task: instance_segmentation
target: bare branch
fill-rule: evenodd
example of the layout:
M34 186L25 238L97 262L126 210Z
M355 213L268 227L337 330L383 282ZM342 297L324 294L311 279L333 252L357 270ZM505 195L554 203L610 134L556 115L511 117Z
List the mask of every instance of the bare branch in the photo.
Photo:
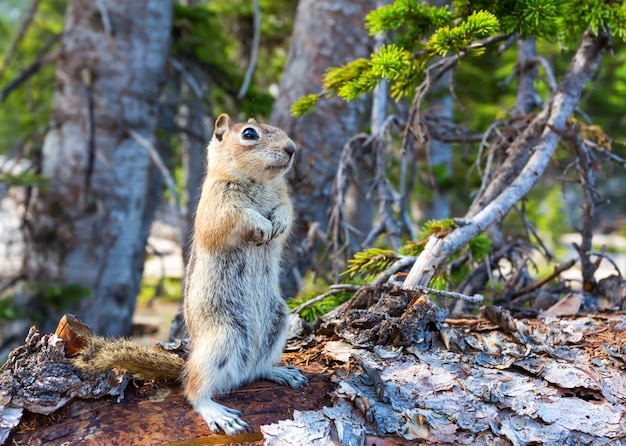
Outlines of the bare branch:
M537 144L533 144L532 154L519 174L496 196L485 205L468 216L468 224L455 229L444 238L439 239L431 237L424 251L418 258L406 279L405 286L427 286L433 276L439 267L449 256L496 222L501 221L511 208L530 191L545 169L553 155L560 138L559 131L565 128L568 119L574 111L583 88L593 75L609 42L608 34L601 32L597 36L587 31L580 45L561 84L550 102L534 121L546 119L545 125L528 126L535 129L537 135L526 133L517 138L527 138L531 141L537 140Z
M455 67L459 60L463 59L468 55L465 51L458 54L443 58L426 68L426 77L422 84L417 88L415 96L411 104L408 118L402 142L402 150L408 150L409 136L412 135L420 142L427 139L427 134L425 130L421 113L421 106L426 95L432 87L446 72ZM507 39L507 35L497 35L486 39L482 42L482 46L487 47L495 44Z
M253 20L253 38L251 48L250 62L244 77L244 81L236 97L241 100L245 95L249 87L256 64L260 42L261 26L261 12L259 2L259 0L252 0L254 13Z
M185 67L182 63L175 58L171 56L170 62L174 68L182 74L185 79L187 83L191 88L197 98L202 98L206 95L198 82L194 77Z
M576 259L570 259L569 261L557 266L555 266L553 272L547 276L539 280L532 285L524 288L514 293L512 297L518 297L526 295L540 288L547 283L558 276L565 271L573 267L576 263ZM510 304L518 303L519 302L511 301Z
M548 61L542 56L536 55L530 58L528 62L536 63L542 66L545 72L548 79L548 85L552 93L556 91L558 85L556 81L556 78L552 69Z
M520 209L517 205L513 207L522 220L524 225L524 228L527 232L527 236L530 241L530 237L529 231L538 243L540 247L544 254L544 257L549 260L554 258L554 255L550 251L541 238L535 228L526 217L524 209ZM522 202L523 207L525 202Z
M166 166L157 150L151 142L133 129L129 129L128 134L143 148L148 152L152 160L163 176L167 186L174 200L179 227L181 244L183 247L185 243L185 227L183 215L181 209L180 202L173 177Z
M580 231L582 240L580 245L574 244L575 249L578 251L580 257L582 270L583 290L589 292L593 291L596 284L594 276L598 268L596 264L589 259L589 253L592 248L594 218L597 205L595 188L596 182L596 178L594 166L595 160L593 153L585 144L576 128L572 128L566 133L566 137L574 146L575 152L577 156L576 169L583 194L583 223Z
M432 294L441 297L455 299L459 299L467 302L474 303L482 303L485 297L480 294L475 294L471 296L459 293L436 289L428 287L422 286L412 286L408 287L404 285L402 281L395 281L391 280L388 285L390 286L399 288L416 292L423 294Z
M111 36L113 32L111 21L109 16L108 11L102 0L96 0L95 3L97 8L100 13L102 20L103 29L107 35Z
M605 253L604 252L590 251L585 254L590 255L592 255L600 257L608 261L613 266L616 271L617 275L619 276L622 281L624 280L621 272L620 269L613 259Z
M60 39L61 35L59 34L50 39L39 53L37 59L30 65L14 78L4 87L0 93L0 103L4 102L11 92L29 79L43 67L56 60L60 53L58 49L49 54L48 53L51 49Z
M291 314L298 314L303 310L323 300L328 297L346 292L355 292L361 287L353 285L332 285L329 291L307 301L303 303L291 310Z
M34 0L25 19L22 23L18 31L14 40L13 40L4 57L0 69L0 82L1 82L7 69L10 64L17 49L25 36L28 29L32 23L38 9L41 0Z

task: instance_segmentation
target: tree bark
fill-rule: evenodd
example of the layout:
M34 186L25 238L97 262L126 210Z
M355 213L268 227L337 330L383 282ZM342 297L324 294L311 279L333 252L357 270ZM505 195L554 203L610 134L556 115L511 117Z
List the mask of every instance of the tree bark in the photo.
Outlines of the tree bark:
M172 2L168 0L104 0L89 2L74 0L68 6L57 71L52 125L42 148L42 172L48 180L48 187L37 190L28 214L26 274L29 282L38 284L30 300L38 304L47 321L55 322L63 308L52 308L42 297L45 287L77 285L89 290L71 309L98 333L116 336L130 334L132 316L143 270L144 251L153 209L148 202L153 177L160 174L151 163L149 153L127 134L130 129L150 140L154 134L159 86L168 52L172 17ZM44 321L44 330L51 329Z
M299 148L294 169L289 180L294 199L295 224L286 258L286 271L283 281L284 291L287 296L294 296L299 290L300 278L312 264L313 252L309 249L299 249L306 240L310 225L318 221L325 228L328 217L329 198L342 148L349 138L359 132L363 122L368 118L366 104L361 101L346 102L339 98L320 101L314 112L302 118L293 118L290 113L291 104L301 96L321 91L322 77L327 68L341 65L356 58L367 57L373 48L373 39L369 37L364 25L364 17L376 4L375 0L360 1L356 0L337 2L330 0L301 0L298 6L291 46L271 120L273 124L284 129L294 140Z
M432 237L410 271L404 283L406 287L419 286L426 286L447 258L494 223L502 220L509 210L527 194L540 177L553 155L560 138L560 132L565 130L567 121L576 107L583 89L593 76L609 43L609 37L603 31L597 36L590 32L586 32L564 78L549 104L536 117L525 132L517 138L513 145L521 139L526 142L535 140L538 142L530 147L531 154L523 168L502 192L477 211L468 213L469 218L464 225L456 229L443 238ZM530 133L529 129L534 129L535 133Z

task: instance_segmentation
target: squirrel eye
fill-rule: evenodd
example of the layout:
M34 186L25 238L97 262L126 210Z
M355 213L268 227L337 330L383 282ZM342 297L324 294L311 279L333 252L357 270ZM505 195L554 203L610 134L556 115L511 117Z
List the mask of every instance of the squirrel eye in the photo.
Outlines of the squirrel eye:
M244 140L257 140L259 137L257 132L254 128L248 127L249 128L245 128L242 132L241 135Z

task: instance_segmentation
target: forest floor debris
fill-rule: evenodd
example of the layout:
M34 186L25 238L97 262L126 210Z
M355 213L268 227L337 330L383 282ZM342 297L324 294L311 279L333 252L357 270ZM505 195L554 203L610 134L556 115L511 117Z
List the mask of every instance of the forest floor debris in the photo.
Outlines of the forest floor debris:
M373 325L366 327L359 321L358 331L374 330L377 336L341 336L353 328L347 324L333 336L311 334L317 341L302 352L288 352L283 359L303 369L312 383L304 389L289 389L262 381L224 396L225 403L238 407L252 423L256 436L235 439L216 436L214 441L256 443L263 438L266 444L364 444L374 440L379 444L502 444L523 445L537 442L547 444L620 444L626 440L626 319L623 312L513 320L515 333L504 331L498 324L482 318L448 319L441 321L439 329L408 345L376 344L367 339L379 339L380 331ZM63 385L79 379L65 355L61 340L54 335L41 336L32 330L25 345L15 351L0 378L2 384L0 418L5 440L28 444L59 444L87 438L132 444L174 443L199 436L212 435L184 399L179 387L127 386L123 400L115 396L93 401L82 398L119 393L120 385L103 388L92 385ZM22 376L31 376L38 389L46 388L46 401L35 392L16 394L15 383L29 380L15 377L17 369ZM35 415L61 405L62 398L67 405L49 415ZM43 357L60 370L52 371L41 367ZM102 383L110 383L110 377L91 378ZM126 421L135 414L136 423ZM34 357L27 363L24 355Z

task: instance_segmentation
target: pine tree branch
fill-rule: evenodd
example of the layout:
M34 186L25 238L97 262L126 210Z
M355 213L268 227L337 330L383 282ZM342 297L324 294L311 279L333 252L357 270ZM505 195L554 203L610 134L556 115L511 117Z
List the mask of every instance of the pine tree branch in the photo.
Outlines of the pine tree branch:
M460 60L468 56L468 52L462 51L455 55L445 57L426 68L426 77L422 84L417 88L416 94L410 106L409 118L407 121L402 143L402 150L410 150L409 145L411 136L415 137L417 141L423 141L428 137L421 113L421 107L426 95L442 76L447 72L455 67ZM486 39L481 42L482 47L488 47L507 39L507 35L500 34Z
M415 263L405 281L405 287L427 286L436 272L450 255L455 252L494 223L502 220L512 207L528 193L542 174L552 157L560 138L560 133L565 127L567 121L575 109L585 85L590 81L600 62L603 54L610 44L610 37L604 31L596 35L588 31L584 36L581 44L577 51L563 80L550 102L540 115L545 115L546 125L535 129L539 135L526 135L538 141L531 147L532 154L522 170L504 190L487 204L468 216L465 225L455 229L443 238L431 237L424 250Z

